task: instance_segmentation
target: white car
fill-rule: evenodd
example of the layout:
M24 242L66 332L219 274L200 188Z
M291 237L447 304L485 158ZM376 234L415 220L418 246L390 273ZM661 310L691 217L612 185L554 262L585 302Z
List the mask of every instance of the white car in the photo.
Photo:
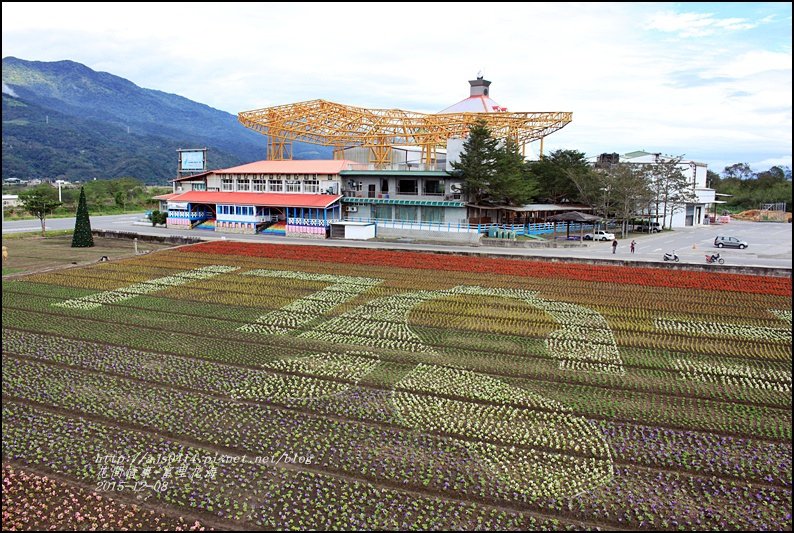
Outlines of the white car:
M603 230L599 230L592 233L588 233L584 235L584 240L611 241L615 239L615 234L607 232Z

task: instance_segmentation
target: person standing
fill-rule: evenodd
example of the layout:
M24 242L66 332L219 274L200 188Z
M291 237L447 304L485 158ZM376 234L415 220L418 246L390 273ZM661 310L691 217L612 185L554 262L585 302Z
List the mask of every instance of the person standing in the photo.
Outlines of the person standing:
M632 240L630 244L630 250L631 254L633 254L635 253L635 249L636 241L634 240Z
M612 241L612 253L615 255L618 244L618 242L616 238Z

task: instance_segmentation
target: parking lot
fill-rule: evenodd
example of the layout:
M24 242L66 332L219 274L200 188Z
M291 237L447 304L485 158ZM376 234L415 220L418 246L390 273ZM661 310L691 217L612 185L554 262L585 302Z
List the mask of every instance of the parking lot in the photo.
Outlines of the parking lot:
M782 223L733 221L726 224L680 228L655 234L630 233L623 239L617 231L619 246L613 256L610 242L588 242L587 251L583 251L582 257L633 259L638 260L661 261L664 253L675 250L683 263L705 263L705 254L720 253L726 265L741 266L758 266L792 268L792 226L788 223ZM732 236L748 242L748 248L743 250L730 248L717 249L713 244L714 238L719 235ZM636 240L635 254L631 254L629 245L632 239Z

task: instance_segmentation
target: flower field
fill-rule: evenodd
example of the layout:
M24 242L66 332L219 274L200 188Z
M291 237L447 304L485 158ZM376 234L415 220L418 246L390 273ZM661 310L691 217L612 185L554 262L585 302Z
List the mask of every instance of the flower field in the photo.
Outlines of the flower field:
M791 279L739 275L342 248L212 242L81 268L35 275L3 283L3 529L121 529L178 530L240 529L779 530L792 530Z

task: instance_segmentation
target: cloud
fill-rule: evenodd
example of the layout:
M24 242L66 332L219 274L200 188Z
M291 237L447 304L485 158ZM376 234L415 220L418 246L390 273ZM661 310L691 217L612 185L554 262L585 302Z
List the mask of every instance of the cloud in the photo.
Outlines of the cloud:
M682 37L700 37L714 35L718 33L754 29L762 23L772 21L768 17L754 23L743 18L717 18L711 13L704 13L664 11L653 14L645 25L646 28L669 33L675 33Z
M589 154L640 149L687 154L698 160L763 160L769 155L756 154L761 147L773 154L791 152L791 5L706 3L709 13L659 11L657 3L489 3L486 8L461 3L454 9L443 3L370 3L363 9L360 4L288 3L110 4L51 4L3 3L3 53L41 62L68 59L123 77L140 86L177 94L231 113L321 98L358 107L395 108L427 113L437 112L468 96L468 82L481 68L492 83L491 98L511 111L572 111L573 122L544 141L544 151L573 148Z

